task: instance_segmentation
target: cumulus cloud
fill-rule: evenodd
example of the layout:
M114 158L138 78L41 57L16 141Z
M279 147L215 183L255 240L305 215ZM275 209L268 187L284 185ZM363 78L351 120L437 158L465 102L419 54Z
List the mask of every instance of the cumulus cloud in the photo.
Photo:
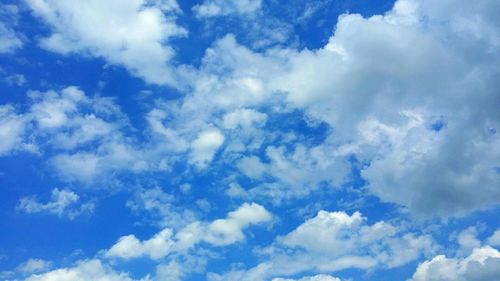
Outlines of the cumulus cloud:
M22 137L25 130L25 120L22 116L17 114L13 106L9 105L2 105L0 108L0 156L8 154L12 151L19 149L22 147L23 140Z
M152 259L157 259L162 258L169 254L174 243L171 239L173 232L169 229L165 229L154 235L151 239L143 241L138 240L134 235L125 236L120 238L117 243L110 248L106 253L107 256L112 257L129 258L147 255Z
M499 280L500 272L500 252L497 250L489 246L483 246L485 247L475 248L469 256L462 258L448 258L444 255L440 255L433 258L420 264L410 281L467 281L474 281Z
M52 190L50 201L44 204L38 201L37 197L25 197L21 198L17 206L18 210L29 214L38 213L47 213L56 215L60 217L67 217L70 219L74 219L75 217L84 213L92 213L94 209L94 205L92 202L80 203L80 196L73 192L67 189L61 189L56 188Z
M24 45L23 40L23 36L14 30L14 28L17 24L19 10L17 6L10 4L0 4L0 54L10 54L14 53L18 49L19 49Z
M233 14L239 14L241 15L254 13L260 9L262 4L262 0L232 0L228 1L214 0L204 0L204 2L193 7L194 11L199 18L211 17L228 15Z
M218 219L208 223L196 221L188 225L181 229L176 233L170 228L165 228L148 240L141 241L133 235L124 236L120 238L115 245L105 252L106 257L122 258L126 259L147 256L153 259L161 259L172 253L183 253L202 241L217 246L226 246L243 240L245 237L243 230L251 225L256 225L268 222L272 219L272 215L263 207L255 203L244 203L237 209L229 213L225 219Z
M259 158L255 156L251 156L249 157L243 157L237 164L238 169L250 178L257 179L261 178L263 174L267 171L267 166L261 162Z
M15 31L14 31L5 24L1 22L0 23L0 53L8 54L12 53L23 46L23 43L20 38Z
M324 182L343 183L350 170L342 158L354 155L364 163L362 175L367 182L369 191L384 201L398 204L417 215L430 216L461 216L474 210L490 208L499 202L498 190L499 176L496 170L500 147L498 133L500 116L494 105L498 99L498 63L499 22L488 12L499 8L494 1L467 4L466 10L458 0L440 4L430 1L399 0L387 14L365 18L357 14L345 14L339 18L335 31L325 46L316 50L304 49L300 51L275 48L261 53L254 52L236 43L233 36L223 38L207 51L202 69L205 74L197 77L194 95L186 100L191 105L233 111L235 106L250 108L254 105L275 102L276 93L284 93L286 107L301 110L312 120L326 123L334 130L320 147L326 148L321 157L337 164L329 166L307 166L310 162L294 163L287 169L275 169L273 175L278 183L262 185L255 193L272 194L284 179L303 176L309 167L316 171L318 167L324 168ZM274 161L283 158L283 152L270 148L267 155ZM217 96L209 96L208 92L218 92ZM483 192L474 192L479 185ZM243 96L234 93L248 93ZM438 123L444 125L436 129Z
M267 119L266 114L250 109L239 109L232 112L226 114L223 118L223 124L225 129L233 129L249 127L255 126L259 127L264 126Z
M214 221L207 226L208 232L204 240L215 245L228 245L240 241L244 239L244 235L242 231L249 226L255 224L259 224L267 222L272 219L272 215L261 205L254 203L251 204L245 203L234 211L230 212L225 219L219 219Z
M179 206L175 203L179 202L175 196L166 192L160 187L156 186L151 188L144 188L137 191L131 200L127 201L126 205L135 213L139 215L144 216L155 224L163 228L167 227L177 229L182 227L196 220L196 215L194 211L190 210L184 206Z
M183 36L188 32L174 23L179 9L175 1L151 1L137 0L124 2L120 1L88 1L70 4L65 1L53 0L26 0L33 13L47 24L51 29L52 33L47 37L41 39L40 44L43 48L63 54L75 53L103 58L109 63L122 66L129 70L132 74L142 78L149 83L177 85L170 61L174 55L174 51L166 42L173 37Z
M26 275L30 274L37 273L44 271L47 271L52 266L51 262L40 259L30 259L16 267L16 271Z
M500 229L497 229L488 239L488 244L494 246L500 246Z
M192 142L191 146L191 150L189 162L201 169L205 168L212 160L215 154L219 148L224 142L224 135L217 129L208 129L198 134L197 138Z
M293 279L275 278L271 280L273 281L341 281L341 279L331 276L332 275L319 274L319 275L304 277L303 277L299 279Z
M57 269L41 274L35 274L25 279L25 281L51 281L55 280L62 281L81 281L96 280L119 281L145 281L150 280L149 277L138 280L130 278L126 273L117 272L105 265L103 265L101 261L96 259L86 260L78 262L75 266L71 267Z
M368 269L378 267L394 268L406 264L419 258L423 255L433 254L437 247L429 235L419 235L415 233L405 231L391 224L381 221L370 225L358 211L350 215L344 212L332 212L320 211L316 216L306 221L288 234L276 238L274 245L263 250L263 254L268 256L267 260L248 270L234 270L222 275L213 274L211 278L215 280L262 280L276 276L287 276L313 270L327 273L351 268Z

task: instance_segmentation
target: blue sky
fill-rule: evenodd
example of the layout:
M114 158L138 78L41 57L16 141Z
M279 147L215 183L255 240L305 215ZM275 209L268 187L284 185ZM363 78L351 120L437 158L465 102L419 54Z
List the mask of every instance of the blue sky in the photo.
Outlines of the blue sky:
M226 0L91 0L85 1L29 0L0 2L0 280L53 281L225 280L238 281L375 281L394 280L417 281L500 281L500 137L500 26L498 1L366 0Z

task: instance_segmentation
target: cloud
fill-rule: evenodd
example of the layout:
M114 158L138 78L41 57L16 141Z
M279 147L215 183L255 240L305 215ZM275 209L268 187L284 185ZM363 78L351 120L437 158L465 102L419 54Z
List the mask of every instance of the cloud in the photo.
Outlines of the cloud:
M225 246L242 241L245 237L243 230L249 226L268 222L272 219L272 215L263 207L254 203L250 204L244 203L236 210L228 213L226 219L218 219L208 223L196 221L188 225L181 229L176 233L170 228L165 228L147 240L141 241L133 235L124 236L118 239L117 243L105 252L105 256L113 258L120 258L127 259L147 256L153 260L157 260L165 257L172 253L182 253L188 250L200 242L205 242L217 246Z
M110 248L106 253L106 256L111 257L130 258L139 257L147 255L152 259L159 259L164 257L169 254L175 242L171 240L173 232L169 229L164 229L149 239L144 241L140 241L133 235L124 236L119 239L117 243Z
M212 160L215 154L224 141L224 135L217 129L207 129L199 134L195 140L191 144L191 152L189 162L195 165L201 169L205 168Z
M174 72L170 62L174 55L174 51L167 43L171 38L186 35L186 30L178 26L175 22L179 8L175 1L149 1L137 0L124 2L120 1L99 1L95 0L69 4L65 1L57 0L26 0L33 13L47 24L51 29L52 33L47 37L41 39L40 44L43 48L66 55L74 53L102 58L108 63L125 67L130 73L143 79L149 83L177 85Z
M322 158L331 162L331 166L311 165L309 161L287 163L284 151L275 142L266 155L276 163L288 164L287 169L274 169L272 176L277 179L274 183L266 183L252 191L257 194L285 194L287 190L274 192L289 178L318 178L306 173L309 169L322 172L324 181L336 185L344 184L351 170L344 157L354 156L364 164L362 174L370 192L386 202L395 203L419 216L460 216L476 210L490 208L498 203L498 186L500 178L496 170L498 158L500 154L498 132L500 116L494 105L498 99L498 67L499 21L490 15L490 11L499 7L494 1L467 4L466 10L459 1L448 1L445 5L429 1L399 0L387 14L365 18L357 14L345 14L339 18L335 31L325 46L316 50L304 49L300 51L276 48L258 53L237 44L232 35L223 38L207 51L201 71L205 72L195 84L198 90L187 100L192 104L233 111L235 106L248 108L270 103L278 107L283 104L272 99L284 93L285 108L303 111L308 119L325 123L333 130L321 145ZM446 125L437 131L433 126L440 122ZM206 94L211 91L219 93L216 97ZM244 97L233 93L247 93ZM480 185L482 192L474 192Z
M500 252L497 250L489 246L485 246L480 248L475 248L470 255L464 258L447 258L446 256L442 255L437 256L430 260L424 262L419 265L415 273L410 281L481 281L489 280L494 281L499 280L500 272Z
M459 250L457 254L460 255L468 255L473 249L478 248L482 245L481 241L477 238L478 232L476 228L477 227L470 227L460 232L457 237L457 241L459 245Z
M18 210L29 214L38 213L47 213L56 215L60 217L68 217L69 219L73 219L78 216L85 213L92 213L94 209L94 205L92 202L88 202L79 204L80 196L70 190L54 188L51 193L51 199L46 203L40 203L36 197L25 197L21 198L17 206Z
M196 213L184 206L178 206L178 197L164 191L161 187L156 186L154 187L141 189L136 192L133 199L127 201L126 205L135 213L150 220L155 224L163 228L167 227L177 229L182 227L196 220Z
M322 274L318 274L320 275L311 276L307 277L303 277L299 279L293 279L275 278L271 280L273 281L341 281L341 279L328 275Z
M47 271L52 265L52 263L41 259L30 259L28 260L17 267L16 270L17 271L21 273L26 275L30 274L37 273L44 271Z
M62 281L81 281L96 280L119 281L132 281L136 280L131 278L125 273L120 273L102 264L101 260L93 259L91 260L86 260L78 262L75 266L66 268L61 268L41 274L35 274L25 279L25 281L51 281L55 280ZM147 278L147 277L136 281L146 281L151 279Z
M228 1L214 0L206 0L201 4L195 5L193 8L194 11L199 18L222 16L234 14L242 14L242 15L254 13L260 9L262 4L262 0L232 0Z
M497 229L488 239L488 244L494 246L500 246L500 229Z
M0 156L6 155L15 150L21 149L23 140L22 138L25 131L25 119L21 116L16 113L14 108L10 105L2 105L0 108Z
M255 156L251 156L249 157L243 157L237 164L238 169L244 173L244 174L250 178L257 179L261 178L263 174L267 171L267 166L261 162L259 158Z
M207 226L208 232L204 240L209 243L216 245L226 245L241 241L244 239L244 235L242 231L250 225L259 224L268 222L272 219L272 215L263 207L255 203L249 204L245 203L236 210L229 213L225 219L219 219L214 221Z
M19 10L17 6L8 4L1 4L0 7L0 54L13 54L17 50L23 47L24 43L23 36L14 30L14 28L17 24L19 15L18 16Z
M356 268L365 270L375 268L395 268L416 260L422 256L434 253L436 246L431 237L427 235L419 235L382 221L369 225L359 211L350 215L344 212L333 212L319 211L316 216L308 220L286 235L277 237L273 245L262 250L261 254L268 257L252 269L244 270L233 270L223 275L211 274L212 280L264 280L276 276L288 276L310 271L329 273L346 269Z
M24 85L26 83L26 79L24 75L22 74L14 74L7 76L2 80L10 86L16 86L20 87Z
M224 129L233 129L253 127L254 126L259 127L264 126L267 120L266 114L250 109L239 109L232 112L226 114L223 118Z

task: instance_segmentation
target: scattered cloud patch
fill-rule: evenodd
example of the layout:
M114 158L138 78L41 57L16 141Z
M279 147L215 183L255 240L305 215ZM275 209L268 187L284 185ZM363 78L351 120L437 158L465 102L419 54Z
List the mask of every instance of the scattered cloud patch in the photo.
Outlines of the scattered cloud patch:
M17 206L17 209L22 212L29 214L38 213L47 213L56 215L60 217L65 217L72 219L82 214L94 212L94 206L93 202L80 203L80 196L73 192L67 189L60 189L56 188L52 190L50 200L46 203L40 203L36 197L25 197L21 198Z
M176 24L177 4L173 1L129 1L125 2L117 1L88 1L75 4L69 4L65 1L53 0L28 0L27 3L35 15L50 27L52 32L48 37L40 39L40 46L48 50L67 55L74 53L102 58L109 63L125 67L130 73L141 78L150 83L161 84L177 85L173 68L170 62L175 54L174 50L166 43L172 38L186 35L187 31Z
M262 4L262 0L232 0L228 1L214 0L204 0L204 2L193 7L194 12L196 13L197 17L201 18L230 15L233 14L238 14L242 15L254 13L260 9Z

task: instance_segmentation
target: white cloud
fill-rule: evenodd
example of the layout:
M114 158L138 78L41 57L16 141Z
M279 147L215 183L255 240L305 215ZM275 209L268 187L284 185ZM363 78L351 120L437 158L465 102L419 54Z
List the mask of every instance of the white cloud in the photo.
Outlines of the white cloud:
M496 246L500 246L500 229L498 229L488 238L487 242L489 245Z
M15 86L14 85L19 87L24 85L26 83L26 79L24 75L22 74L14 74L7 76L3 79L8 85L13 86Z
M133 74L142 78L150 83L177 85L170 61L174 55L173 49L165 43L173 37L186 35L186 31L175 24L176 14L179 10L175 1L147 1L143 0L125 1L100 1L96 0L74 3L58 0L25 0L35 14L51 27L53 33L39 42L42 47L52 51L64 54L76 53L104 58L108 63L123 66Z
M500 179L496 170L500 147L498 135L500 115L494 105L498 99L498 67L499 21L488 12L499 8L495 1L468 4L465 10L460 0L447 2L400 0L388 13L367 18L354 14L347 14L340 17L334 34L323 48L316 50L272 50L262 55L248 54L228 38L221 40L213 51L221 52L220 57L230 57L234 54L255 58L248 63L256 69L253 79L261 82L266 93L285 92L289 107L305 110L309 117L329 124L335 130L322 146L330 146L331 150L325 152L324 158L334 160L352 153L370 165L363 170L363 177L369 182L369 190L384 201L393 202L405 207L415 214L430 216L449 216L462 215L474 210L488 208L498 203L498 185ZM440 117L447 124L439 133L432 129L432 123ZM274 71L269 80L263 61L274 62ZM243 72L250 67L228 61L229 65ZM274 175L302 175L290 169ZM343 182L342 172L331 177ZM345 154L338 154L337 148L344 148ZM339 171L333 165L328 171ZM370 134L375 134L377 139L370 139ZM218 56L207 52L212 59ZM304 171L298 164L296 171ZM258 193L265 193L267 189L261 189ZM478 185L483 192L476 192Z
M470 227L460 232L457 237L457 241L460 248L459 247L458 255L469 255L473 249L481 247L481 241L477 238L478 232L476 228L474 227Z
M262 0L231 0L227 1L221 0L203 0L205 1L201 4L192 7L198 18L221 16L235 14L249 14L254 13L260 9L262 4Z
M500 272L500 252L497 250L488 246L486 246L479 248L475 248L470 255L464 258L448 258L443 255L436 256L431 260L426 261L420 264L415 273L410 281L486 281L488 280L495 281L499 280Z
M375 158L368 167L362 171L363 177L369 181L369 189L383 200L400 204L407 207L416 214L428 216L440 215L444 216L455 215L461 215L475 209L487 208L498 203L499 192L496 188L499 178L495 170L497 160L500 155L500 139L486 129L487 125L473 125L465 120L446 120L447 126L437 133L430 128L433 118L420 114L407 117L406 124L400 125L384 124L376 120L373 126L363 126L358 129L364 136L365 141L372 147L365 147L366 159ZM369 133L378 139L366 138ZM477 186L481 186L481 192L476 191ZM457 150L462 151L459 155L455 154ZM467 139L471 142L460 141Z
M91 260L79 261L74 267L62 268L51 271L41 274L35 274L25 279L25 281L87 281L91 280L100 281L135 281L125 273L119 273L104 265L98 260L95 259ZM147 277L136 281L146 281L151 280Z
M267 116L266 114L249 109L239 109L232 112L226 114L223 118L224 129L233 129L253 127L253 126L260 127L264 126L267 120Z
M126 202L126 204L132 211L143 216L145 213L148 220L149 219L159 226L163 228L167 227L177 229L182 227L194 221L196 217L195 213L184 206L181 207L176 205L177 198L171 194L167 193L160 187L157 186L152 188L142 189L136 192L134 198Z
M245 236L243 232L248 226L260 224L268 222L272 219L272 215L263 207L254 203L250 204L244 203L236 210L228 213L226 219L218 219L209 223L205 223L196 221L184 227L174 234L173 230L169 228L165 228L147 240L141 241L133 235L124 236L118 239L117 243L104 253L107 257L122 258L126 259L147 256L152 259L157 260L163 258L172 253L182 253L190 249L200 242L206 242L213 245L220 246L226 246L243 240Z
M43 213L45 212L56 215L60 217L67 217L70 219L74 219L75 217L84 213L92 213L94 209L94 204L90 202L83 203L79 203L80 199L80 196L69 190L56 188L52 190L50 200L46 203L40 203L36 197L25 197L21 198L17 206L17 209L28 214L37 213Z
M307 196L319 188L322 184L327 183L333 187L337 187L344 181L346 176L349 171L349 163L342 157L336 157L337 151L335 147L328 144L321 144L317 146L309 147L298 142L298 144L290 149L284 146L277 147L273 146L268 146L265 151L269 163L263 163L260 159L255 156L245 157L237 162L237 168L247 176L253 179L263 179L263 182L248 190L247 193L250 197L271 199L276 205L282 203L288 200L302 196ZM262 175L266 175L265 179Z
M238 161L237 165L238 169L244 173L247 176L254 179L258 179L262 177L262 176L267 170L267 166L261 162L259 158L255 156L251 156L249 157L245 157Z
M16 267L16 271L26 275L36 273L43 272L41 271L46 271L52 266L51 262L40 259L30 259Z
M351 268L368 269L384 267L391 268L401 266L417 259L424 255L434 254L436 247L431 237L427 235L419 235L382 221L370 225L360 213L356 212L351 215L343 212L333 212L319 211L316 217L309 219L288 234L277 238L273 245L262 250L262 255L267 256L259 265L247 270L233 270L223 275L211 274L211 280L264 280L277 276L288 276L310 271L327 273Z
M10 54L14 53L18 49L19 49L24 45L23 40L23 36L16 32L14 28L17 24L19 10L17 6L8 4L0 4L0 54Z
M341 279L328 275L322 274L318 274L320 275L311 276L307 277L303 277L299 279L293 279L275 278L271 280L273 281L341 281Z
M158 266L156 272L156 276L158 280L171 281L181 281L183 278L187 269L182 265L174 261L171 262L167 264L163 264Z
M268 222L272 219L272 215L263 207L255 203L250 204L245 203L236 210L229 213L225 219L219 219L214 221L207 226L207 232L204 240L215 245L226 245L235 243L244 239L243 230L251 225Z
M2 105L0 108L0 156L7 154L14 150L21 148L22 141L22 137L25 130L25 119L21 116L17 114L12 106L8 105Z
M198 134L197 138L191 143L191 150L189 162L195 165L201 169L206 168L207 166L212 160L215 154L224 141L224 135L217 129L208 129Z
M173 233L172 230L167 228L154 235L152 238L144 241L140 241L133 235L124 236L119 239L117 243L110 248L105 254L109 257L132 258L144 256L148 256L152 259L159 259L165 257L171 252L174 242L171 238Z

